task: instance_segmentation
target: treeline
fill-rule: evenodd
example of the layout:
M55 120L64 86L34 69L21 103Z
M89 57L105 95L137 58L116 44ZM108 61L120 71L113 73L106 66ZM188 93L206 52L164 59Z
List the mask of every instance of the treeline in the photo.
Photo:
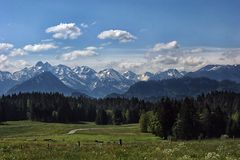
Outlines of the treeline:
M140 118L140 125L142 132L150 132L165 139L169 138L184 139L215 138L225 135L233 137L240 137L240 94L225 92L213 92L210 94L198 96L196 99L190 98L186 98L178 101L165 98L158 102L154 104L154 110L143 113Z
M140 122L140 127L143 132L150 132L165 139L169 137L174 137L178 139L216 138L224 134L236 137L240 137L240 94L229 92L213 92L209 94L199 96L196 98L187 98L180 100L165 98L153 103L134 98L130 99L116 98L94 99L83 97L66 97L61 94L55 93L21 93L17 95L3 96L0 99L0 122L12 120L28 120L48 122L75 123L82 121L87 121L94 122L101 125L112 124L120 125L121 124L136 123Z
M82 121L88 121L92 122L96 121L97 124L115 124L134 123L138 123L140 116L140 110L148 111L146 108L151 109L152 104L148 102L140 101L135 98L129 100L120 98L112 99L107 98L105 99L94 99L83 97L76 98L74 97L65 97L64 95L56 93L21 93L17 95L16 94L9 96L2 96L0 99L0 121L23 120L28 120L48 122L75 123Z

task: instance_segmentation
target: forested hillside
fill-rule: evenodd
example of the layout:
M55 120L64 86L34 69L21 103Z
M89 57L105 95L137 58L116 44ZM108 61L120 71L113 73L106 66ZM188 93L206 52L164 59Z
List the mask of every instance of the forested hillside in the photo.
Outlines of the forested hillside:
M50 122L75 123L82 121L94 121L98 124L115 124L117 125L131 123L136 123L140 121L140 127L143 132L151 132L156 135L165 138L173 136L179 139L184 139L209 138L218 137L224 134L228 134L230 136L240 137L240 94L229 92L213 92L208 94L199 96L196 98L186 98L178 100L167 98L163 98L156 102L148 102L134 98L130 99L114 98L98 99L94 99L83 97L76 98L72 97L66 97L61 94L55 93L27 93L9 96L2 96L0 100L0 121L19 120L27 120Z

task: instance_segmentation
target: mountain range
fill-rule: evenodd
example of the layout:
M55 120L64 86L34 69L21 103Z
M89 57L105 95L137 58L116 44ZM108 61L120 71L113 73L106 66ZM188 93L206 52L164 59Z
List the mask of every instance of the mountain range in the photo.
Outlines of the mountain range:
M112 95L112 97L122 96L127 98L136 97L140 99L151 100L159 99L161 97L179 98L190 97L199 95L203 93L207 93L213 91L231 91L239 93L240 91L240 84L232 81L226 80L222 81L218 81L202 77L198 78L182 77L184 78L172 79L167 79L160 81L146 81L138 82L131 86L127 92L121 95Z
M219 81L224 80L228 80L240 83L240 65L209 65L202 68L194 72L181 72L175 69L170 69L163 72L159 72L155 73L147 72L143 74L137 74L131 71L127 71L121 74L121 73L113 69L105 69L98 72L91 68L86 66L79 66L72 68L61 64L54 66L48 63L49 62L44 63L40 61L33 66L28 67L16 72L12 73L4 71L0 71L0 94L12 93L16 91L21 91L21 86L19 90L19 85L26 82L31 83L27 80L36 80L32 78L40 75L41 73L48 72L50 73L61 82L64 86L76 92L80 92L88 95L94 97L103 97L112 93L121 94L126 93L131 86L140 81L157 81L162 80L177 79L185 77L194 78L200 77L204 77L215 80ZM68 94L70 93L64 91L63 89L62 93ZM44 76L42 80L44 82Z
M1 86L0 94L11 93L7 91L16 85L20 84L44 72L51 72L55 76L63 83L68 87L94 97L103 97L109 94L114 93L123 93L127 91L129 87L138 81L146 80L150 79L154 79L162 73L154 74L147 72L141 75L136 74L130 71L125 72L122 74L117 71L113 69L105 69L98 72L89 67L85 66L78 66L73 68L63 65L58 65L54 66L48 63L49 62L44 63L40 61L35 64L35 65L31 67L27 67L19 71L13 73L7 72L0 72L0 88ZM175 74L170 74L165 78L170 78L170 76ZM160 79L165 79L162 75ZM173 72L170 69L169 72Z
M75 92L76 92L75 90L67 86L50 72L46 72L48 71L41 73L32 78L29 79L20 84L15 85L14 87L9 90L8 90L7 94L19 93L20 92L24 93L39 92L56 92L63 93L66 95L70 95Z

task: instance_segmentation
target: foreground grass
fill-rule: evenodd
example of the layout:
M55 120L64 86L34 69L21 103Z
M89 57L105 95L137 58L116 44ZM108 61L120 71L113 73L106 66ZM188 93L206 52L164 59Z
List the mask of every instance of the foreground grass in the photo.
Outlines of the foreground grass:
M240 159L240 140L220 140L192 141L171 142L160 140L159 138L149 134L140 133L138 124L117 126L97 126L93 123L79 124L69 124L47 123L24 121L17 122L6 122L5 125L0 125L0 159L7 160L27 160L61 160L98 159L98 160L105 159L109 160L116 159L130 159L134 160L143 159L151 159L155 160L160 159L168 160L175 159L223 159L229 160ZM67 133L74 129L80 129L74 134L68 135ZM119 139L123 139L123 145L119 146ZM95 140L99 141L103 141L103 143L96 143Z

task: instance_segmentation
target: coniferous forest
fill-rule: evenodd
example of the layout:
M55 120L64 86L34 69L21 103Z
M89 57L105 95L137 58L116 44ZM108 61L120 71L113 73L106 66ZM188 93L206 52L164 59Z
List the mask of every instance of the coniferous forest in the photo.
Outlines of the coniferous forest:
M17 95L7 96L2 96L0 100L0 122L14 120L27 120L47 122L76 123L87 121L94 122L99 125L115 124L116 125L135 123L140 122L140 127L142 132L150 132L165 139L172 137L179 139L217 138L225 134L232 137L240 137L240 94L229 92L213 92L208 94L199 96L195 98L186 98L179 100L171 99L166 97L154 102L148 102L134 98L131 99L115 98L93 99L85 97L65 97L64 95L56 93L21 93Z

